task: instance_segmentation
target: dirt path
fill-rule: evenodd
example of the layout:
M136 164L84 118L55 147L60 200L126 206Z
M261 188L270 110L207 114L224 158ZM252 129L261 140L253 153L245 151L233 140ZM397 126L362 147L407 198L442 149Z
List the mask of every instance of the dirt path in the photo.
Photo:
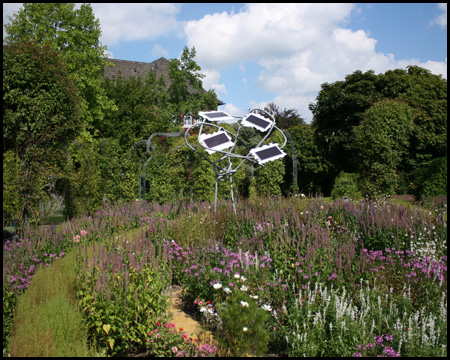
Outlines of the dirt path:
M214 340L210 332L202 329L201 324L186 313L182 309L182 302L181 298L182 290L181 286L174 285L169 295L170 295L169 300L167 300L171 302L170 312L172 315L172 322L175 323L175 328L177 331L182 327L184 334L185 332L188 336L198 340L200 345L206 343L212 344Z

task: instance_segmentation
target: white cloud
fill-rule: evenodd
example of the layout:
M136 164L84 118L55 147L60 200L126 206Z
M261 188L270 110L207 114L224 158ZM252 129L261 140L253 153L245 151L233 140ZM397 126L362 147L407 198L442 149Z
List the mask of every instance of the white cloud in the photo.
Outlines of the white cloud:
M441 14L431 21L430 25L432 25L436 24L442 27L446 27L447 25L447 3L440 3L437 5L439 12L440 10Z
M245 110L242 109L237 107L231 103L226 103L221 110L226 112L233 116L244 116L245 114Z
M175 4L163 3L158 4L154 3L131 3L127 4L115 3L91 3L95 16L100 20L102 32L101 42L109 47L117 44L122 41L130 41L155 39L161 36L171 34L177 34L180 30L179 24L175 18L181 6Z
M220 72L215 70L206 70L202 69L201 73L206 76L202 79L203 84L203 88L206 90L214 89L219 97L222 96L227 95L227 92L226 85L222 83L219 83L220 76Z
M273 101L281 107L295 107L308 122L312 119L307 104L315 100L321 84L341 80L356 70L373 70L378 73L397 68L403 68L413 63L396 60L392 54L384 54L376 51L377 40L362 30L353 30L343 27L353 12L358 12L356 5L336 3L330 4L272 4L260 3L247 5L241 12L229 14L225 12L206 15L201 19L187 22L184 29L187 37L187 46L196 48L197 54L196 60L204 70L218 72L230 65L238 63L242 73L255 62L263 68L255 80L257 86L277 95L267 101ZM429 62L415 64L429 69L435 73L442 73L446 78L446 62ZM249 107L261 105L265 103L249 103Z

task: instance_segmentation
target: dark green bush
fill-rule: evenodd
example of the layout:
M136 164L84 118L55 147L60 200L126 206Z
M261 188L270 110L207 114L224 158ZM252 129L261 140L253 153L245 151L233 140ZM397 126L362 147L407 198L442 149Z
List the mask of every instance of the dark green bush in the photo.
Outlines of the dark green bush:
M355 199L363 197L361 193L358 189L356 182L358 175L353 173L349 173L341 172L336 178L333 188L331 192L331 197L334 199L340 198L344 196L348 196L350 198Z
M447 157L442 157L434 159L422 174L420 183L417 190L416 198L421 199L428 197L434 197L438 196L447 195Z

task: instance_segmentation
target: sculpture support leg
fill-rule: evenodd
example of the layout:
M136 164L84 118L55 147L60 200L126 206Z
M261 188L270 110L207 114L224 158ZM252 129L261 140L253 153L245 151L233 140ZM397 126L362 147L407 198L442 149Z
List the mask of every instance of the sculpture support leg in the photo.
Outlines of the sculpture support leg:
M230 187L231 199L233 207L234 213L236 216L236 207L235 203L233 187L232 177L230 174L229 178L230 182Z

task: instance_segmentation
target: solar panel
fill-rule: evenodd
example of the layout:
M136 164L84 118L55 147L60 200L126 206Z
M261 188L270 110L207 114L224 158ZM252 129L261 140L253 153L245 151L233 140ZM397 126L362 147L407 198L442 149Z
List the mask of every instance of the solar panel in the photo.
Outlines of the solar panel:
M210 154L212 154L216 151L221 151L228 148L233 146L234 144L229 136L226 132L222 131L218 131L212 134L201 134L199 137L199 143L206 148L206 151Z
M249 113L251 114L246 115L242 121L242 125L249 127L252 127L258 130L263 132L267 131L272 124L273 122L265 117L254 113Z
M261 147L250 150L250 153L257 159L259 164L261 165L267 162L276 160L285 156L286 156L286 153L280 148L279 147L277 143L273 144L271 144L265 145Z
M225 112L221 111L211 111L209 112L199 112L199 115L204 118L210 121L219 121L236 120L235 117L232 116Z

